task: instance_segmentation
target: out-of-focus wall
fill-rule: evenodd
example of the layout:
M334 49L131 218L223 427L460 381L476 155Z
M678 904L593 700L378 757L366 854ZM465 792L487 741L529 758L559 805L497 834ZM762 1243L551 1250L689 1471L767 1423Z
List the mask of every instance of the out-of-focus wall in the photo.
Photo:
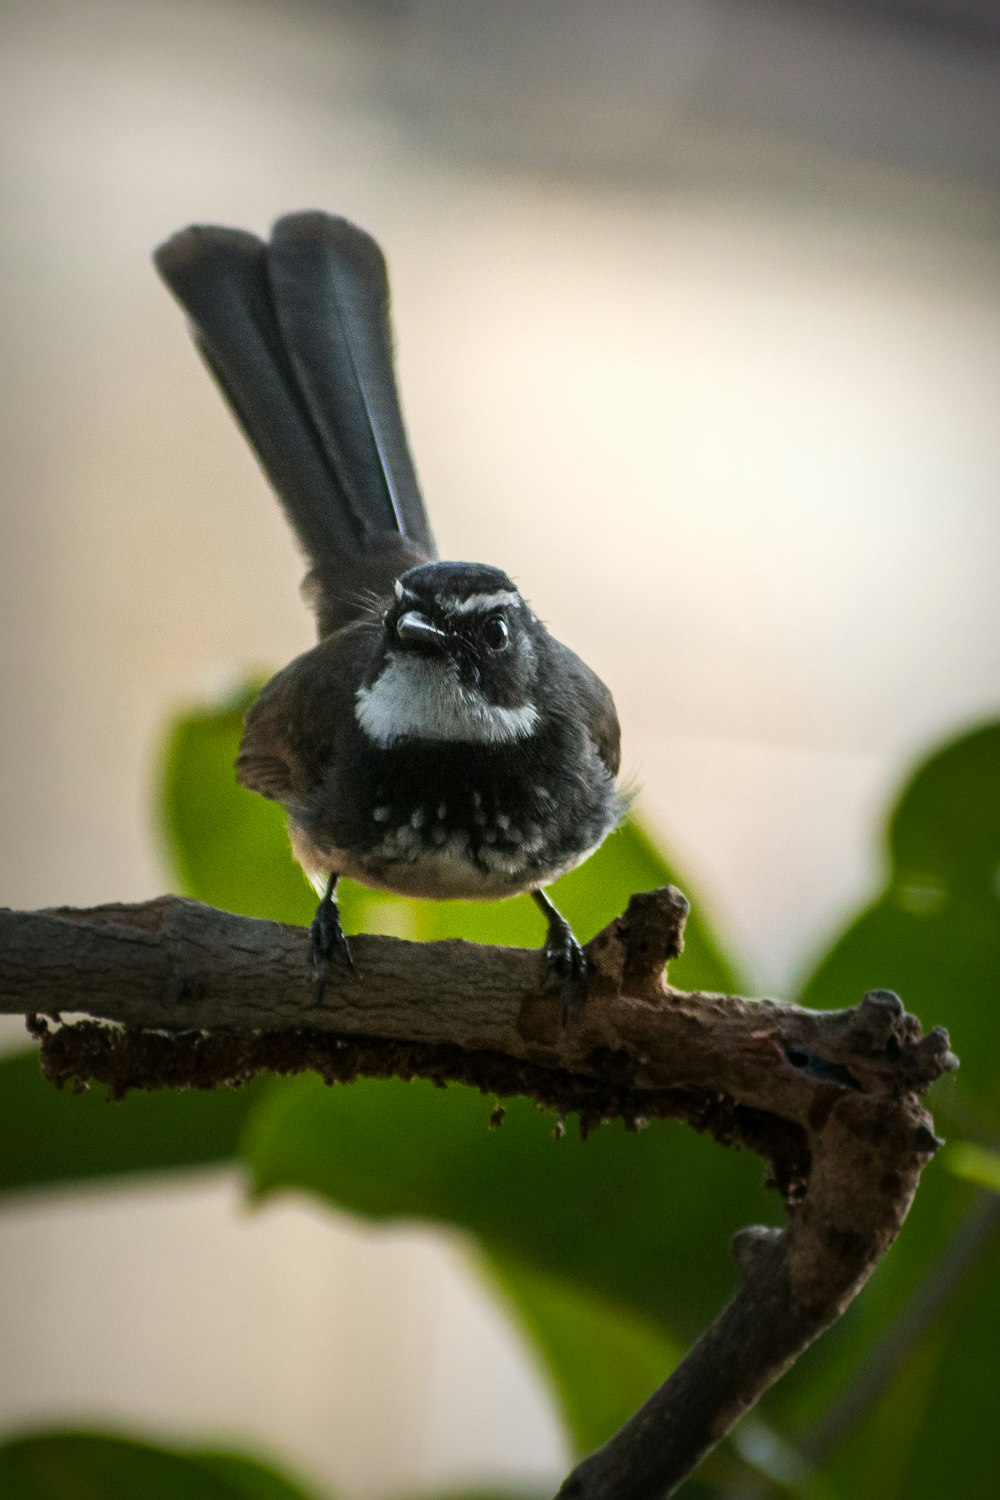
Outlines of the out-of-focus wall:
M317 205L344 212L377 233L391 259L403 394L419 469L443 550L507 566L548 621L614 685L643 808L762 987L780 991L876 878L872 822L908 761L932 739L997 708L1000 427L1000 178L984 132L997 57L838 17L830 5L806 21L780 6L623 6L614 50L604 7L529 9L504 25L496 12L427 4L380 8L162 0L8 0L2 67L0 702L2 901L25 906L145 898L163 887L149 800L164 717L233 669L282 662L311 640L297 592L301 566L277 509L148 263L154 243L197 218L263 229L282 210ZM242 1215L235 1184L212 1179L162 1192L133 1190L21 1205L0 1227L0 1423L100 1417L183 1434L253 1436L351 1496L506 1474L553 1481L562 1451L525 1356L464 1274L458 1251L420 1233L371 1234L298 1203Z

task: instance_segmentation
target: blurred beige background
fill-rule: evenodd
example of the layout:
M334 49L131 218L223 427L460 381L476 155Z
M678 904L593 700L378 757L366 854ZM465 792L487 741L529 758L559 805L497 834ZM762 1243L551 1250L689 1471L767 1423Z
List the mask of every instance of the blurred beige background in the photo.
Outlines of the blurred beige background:
M402 388L418 467L444 553L506 566L549 623L613 684L643 809L761 991L783 993L877 880L876 821L905 767L935 739L997 709L1000 422L1000 46L988 23L953 34L832 4L527 5L257 3L253 0L5 0L2 59L0 693L0 901L25 906L146 898L165 885L149 805L165 716L248 666L279 664L311 641L297 591L301 567L280 515L148 261L153 244L192 219L264 229L279 212L314 205L345 213L378 235L391 261ZM0 1423L101 1420L166 1436L250 1439L349 1497L507 1476L552 1483L565 1456L526 1353L484 1300L456 1248L420 1231L374 1234L296 1201L246 1214L236 1181L214 1176L161 1188L21 1201L0 1225Z

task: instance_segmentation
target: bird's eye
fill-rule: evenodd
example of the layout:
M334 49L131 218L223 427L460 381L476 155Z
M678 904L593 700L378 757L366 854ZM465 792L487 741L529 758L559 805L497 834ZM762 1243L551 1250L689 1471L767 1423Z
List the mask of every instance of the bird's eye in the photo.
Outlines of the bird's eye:
M496 652L503 650L509 643L509 631L506 622L502 616L494 615L486 620L482 628L482 639L489 650Z

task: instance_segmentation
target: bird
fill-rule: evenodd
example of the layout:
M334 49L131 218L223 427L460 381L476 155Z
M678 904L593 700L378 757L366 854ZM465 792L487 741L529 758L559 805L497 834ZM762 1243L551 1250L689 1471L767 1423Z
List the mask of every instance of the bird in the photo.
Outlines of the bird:
M544 888L587 858L624 817L628 799L619 784L620 727L611 692L587 665L548 631L504 568L439 558L410 453L396 380L387 265L376 239L343 217L309 209L279 218L266 241L244 230L196 224L173 235L153 253L156 268L185 313L193 338L286 513L309 566L302 589L316 616L318 642L267 681L247 713L235 771L240 785L283 805L294 855L321 898L310 929L309 962L321 987L336 966L355 966L336 900L341 877L409 897L490 901L528 892L546 919L545 962L561 998L564 1028L588 971L585 951Z

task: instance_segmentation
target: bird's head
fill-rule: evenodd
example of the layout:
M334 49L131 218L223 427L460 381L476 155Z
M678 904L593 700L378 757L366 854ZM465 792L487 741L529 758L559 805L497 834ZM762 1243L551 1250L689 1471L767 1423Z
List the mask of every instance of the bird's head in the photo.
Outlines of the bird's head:
M357 693L356 719L368 737L383 745L402 739L445 740L505 744L533 735L539 722L536 686L540 642L545 633L509 577L496 567L458 562L430 562L407 570L396 580L393 601L383 615L384 646L372 680Z

